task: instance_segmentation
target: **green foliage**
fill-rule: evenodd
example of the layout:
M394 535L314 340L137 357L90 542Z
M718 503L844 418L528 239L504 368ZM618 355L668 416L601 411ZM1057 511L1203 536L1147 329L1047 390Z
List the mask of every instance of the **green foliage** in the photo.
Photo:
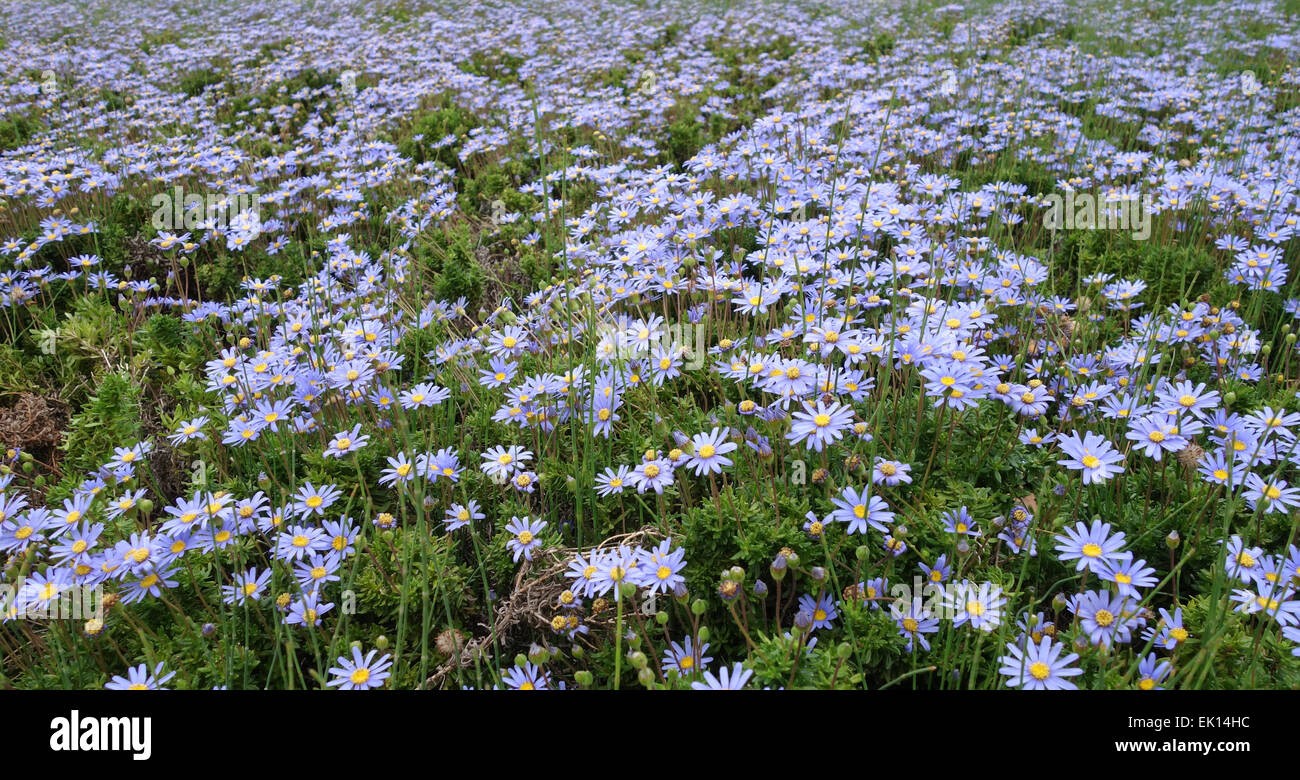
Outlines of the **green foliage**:
M201 68L185 72L180 78L177 84L179 91L190 97L196 97L203 93L207 88L223 81L224 75L216 70L209 68Z
M16 114L0 121L0 151L12 150L29 144L37 133L44 129L44 124L26 115Z
M115 447L125 447L137 443L141 437L141 395L139 386L125 373L107 373L102 376L93 395L83 409L73 416L64 446L63 470L67 475L57 494L69 491L83 479L86 472L95 471L112 456Z
M472 113L453 104L447 99L441 107L421 115L414 120L407 131L397 142L399 152L404 156L410 158L417 164L435 160L448 168L459 170L463 167L458 155L463 141L469 131L479 126L478 120ZM440 148L434 147L448 135L455 136L457 140Z
M434 233L427 242L417 245L414 255L420 268L433 275L433 288L435 296L442 300L453 301L462 296L467 299L471 310L479 304L483 292L484 274L477 258L477 239L468 226L462 225Z

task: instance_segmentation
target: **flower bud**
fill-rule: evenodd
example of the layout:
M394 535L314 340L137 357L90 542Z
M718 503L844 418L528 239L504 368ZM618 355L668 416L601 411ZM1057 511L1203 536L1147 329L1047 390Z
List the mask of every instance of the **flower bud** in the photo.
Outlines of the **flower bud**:
M514 661L515 665L519 667L526 667L528 660L525 654L520 653L515 656Z
M864 562L868 560L870 555L870 549L865 545L859 545L855 551L855 557L860 562Z
M644 667L639 669L637 676L639 683L643 686L648 689L652 688L654 684L654 672L647 667Z
M697 635L700 642L707 642L711 634L710 629L706 626L701 626L698 630Z
M376 637L375 642L375 647L381 651L387 650L389 646L389 641L387 637L381 634Z
M578 670L574 676L575 682L581 687L587 688L591 686L593 682L593 676L591 672L586 670Z
M795 626L801 630L806 630L812 625L813 619L811 613L806 610L801 610L795 615L794 622Z
M638 650L628 653L628 662L635 668L639 670L647 668L648 660L647 656Z
M846 660L852 655L852 646L847 642L843 642L837 646L836 651L837 657L841 660Z
M817 582L821 582L825 580L827 575L826 570L822 567L818 566L811 569L810 574L813 580Z
M770 565L769 570L772 577L778 582L782 580L786 573L788 564L786 557L782 554L778 554Z
M753 593L760 598L765 598L769 590L765 582L761 580L756 580L753 587Z
M665 611L659 611L655 616L655 620L658 625L663 626L667 624L669 620L669 614Z
M1167 546L1171 551L1176 549L1179 545L1181 540L1177 530L1172 530L1167 536L1165 541Z
M691 606L692 613L696 616L701 616L707 611L707 603L702 599L696 599Z

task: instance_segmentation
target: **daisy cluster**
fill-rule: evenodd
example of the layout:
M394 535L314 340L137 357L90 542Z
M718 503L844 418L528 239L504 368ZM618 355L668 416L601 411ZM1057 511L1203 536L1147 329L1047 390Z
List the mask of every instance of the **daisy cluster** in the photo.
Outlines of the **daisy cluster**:
M1177 33L1184 44L1141 59L1075 42L1070 10L1035 0L985 7L884 5L865 33L856 3L621 4L504 2L450 10L345 1L195 12L210 23L154 32L155 1L104 4L72 50L47 45L47 3L30 3L8 18L0 111L0 305L14 352L73 355L170 399L88 471L36 486L14 448L0 489L0 583L23 583L0 601L8 626L78 588L99 588L109 617L87 621L75 642L111 636L142 601L197 635L177 601L206 611L218 635L245 623L302 638L331 686L352 690L459 678L461 643L436 658L427 635L480 625L555 553L570 559L540 649L513 665L492 656L491 683L523 690L583 685L574 659L613 641L645 686L723 688L794 683L801 663L825 685L867 676L863 632L883 631L895 655L928 652L940 632L972 630L1006 648L990 686L1071 689L1076 678L1148 689L1209 674L1181 611L1191 598L1203 632L1248 619L1300 644L1300 559L1292 526L1300 509L1295 262L1300 213L1300 75L1294 22L1268 4L1198 6L1175 18L1120 3L1095 20L1131 50ZM1051 195L1095 193L1105 205L1141 204L1151 241L1057 235L1043 223ZM134 331L144 321L181 323L166 380L133 358L130 334L98 346L62 321L99 305ZM340 606L361 587L400 640L392 654ZM736 629L725 652L746 658L713 671L705 614ZM1221 67L1226 51L1281 64L1262 83ZM107 686L159 688L172 678L150 659ZM215 475L168 483L158 465L170 457L210 463ZM631 523L662 542L590 547ZM1262 39L1219 35L1246 19L1276 32ZM942 594L896 596L905 571ZM226 294L210 296L220 268L242 269ZM723 577L687 570L686 556L728 567ZM1132 669L1107 679L1112 653ZM644 622L646 597L669 605ZM202 193L198 212L172 196Z

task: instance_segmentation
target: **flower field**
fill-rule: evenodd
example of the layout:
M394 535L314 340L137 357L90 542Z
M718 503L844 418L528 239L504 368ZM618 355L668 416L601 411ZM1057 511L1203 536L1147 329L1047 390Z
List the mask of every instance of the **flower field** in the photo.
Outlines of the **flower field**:
M156 0L37 1L6 6L0 40L0 689L1294 689L1300 682L1300 289L1300 3L759 0L499 0L461 5L399 0L174 5Z

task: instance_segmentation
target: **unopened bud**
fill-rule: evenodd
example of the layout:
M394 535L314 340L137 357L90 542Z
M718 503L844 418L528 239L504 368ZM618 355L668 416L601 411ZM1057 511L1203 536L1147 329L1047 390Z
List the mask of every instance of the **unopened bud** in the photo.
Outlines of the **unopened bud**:
M770 565L769 570L772 577L779 582L784 579L788 566L787 558L782 554L778 554Z

